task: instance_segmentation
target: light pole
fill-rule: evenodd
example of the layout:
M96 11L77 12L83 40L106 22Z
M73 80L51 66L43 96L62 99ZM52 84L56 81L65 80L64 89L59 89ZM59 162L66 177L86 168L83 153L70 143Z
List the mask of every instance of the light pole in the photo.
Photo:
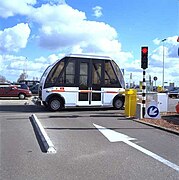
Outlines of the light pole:
M160 41L163 43L163 71L162 75L163 73L162 80L162 87L164 91L164 59L165 55L164 48L164 42L168 39L164 39Z

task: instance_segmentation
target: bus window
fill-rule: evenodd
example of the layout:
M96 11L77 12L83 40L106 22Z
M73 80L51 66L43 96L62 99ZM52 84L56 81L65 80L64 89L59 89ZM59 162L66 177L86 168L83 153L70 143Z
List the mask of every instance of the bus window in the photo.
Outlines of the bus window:
M92 76L92 84L101 84L101 63L93 63L93 67L92 72L93 73Z
M66 68L66 73L65 71L66 75L65 80L66 80L66 84L74 84L75 82L75 65L74 60L73 62L69 62Z
M64 67L64 60L61 61L54 66L48 75L47 79L45 83L45 87L48 88L46 87L50 87L54 86L55 83L59 75Z
M80 85L87 87L85 86L87 86L88 78L88 64L84 62L85 63L81 63L80 66Z
M68 63L61 73L61 74L57 83L57 85L68 85L66 86L70 85L74 85L75 81L75 62L73 61L69 61Z
M116 75L114 71L112 65L111 67L111 62L109 61L105 61L105 86L109 86L107 87L111 86L114 87L118 86L119 83Z

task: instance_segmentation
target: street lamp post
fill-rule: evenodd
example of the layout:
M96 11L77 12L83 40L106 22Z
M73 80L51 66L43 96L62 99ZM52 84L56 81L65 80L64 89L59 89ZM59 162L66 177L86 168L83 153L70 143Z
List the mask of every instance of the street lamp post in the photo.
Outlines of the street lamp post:
M162 79L162 86L164 91L164 59L165 55L164 48L164 42L168 39L164 39L160 41L163 43L163 71L162 76L163 74Z

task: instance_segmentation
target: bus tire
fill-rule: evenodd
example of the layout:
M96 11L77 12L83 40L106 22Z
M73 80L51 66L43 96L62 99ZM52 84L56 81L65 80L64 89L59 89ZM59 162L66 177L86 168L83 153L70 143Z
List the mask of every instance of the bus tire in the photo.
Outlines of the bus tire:
M48 105L48 108L49 110L54 112L59 110L62 109L63 105L61 99L58 97L54 97L50 98L47 105Z
M120 109L124 106L124 99L121 97L118 97L114 98L113 102L113 106L114 108L119 110Z

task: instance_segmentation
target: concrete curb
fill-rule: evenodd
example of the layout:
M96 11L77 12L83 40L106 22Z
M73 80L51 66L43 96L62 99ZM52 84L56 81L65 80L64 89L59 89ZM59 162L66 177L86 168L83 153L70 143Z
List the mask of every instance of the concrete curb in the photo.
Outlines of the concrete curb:
M43 144L48 154L49 153L56 153L56 150L52 142L45 131L43 127L38 119L35 114L32 114L31 118L37 130L38 135L39 133L39 137L40 137Z
M168 128L163 127L153 124L139 120L140 119L133 119L133 121L137 122L148 125L152 127L158 128L159 129L164 130L171 133L178 135L179 135L179 132Z

